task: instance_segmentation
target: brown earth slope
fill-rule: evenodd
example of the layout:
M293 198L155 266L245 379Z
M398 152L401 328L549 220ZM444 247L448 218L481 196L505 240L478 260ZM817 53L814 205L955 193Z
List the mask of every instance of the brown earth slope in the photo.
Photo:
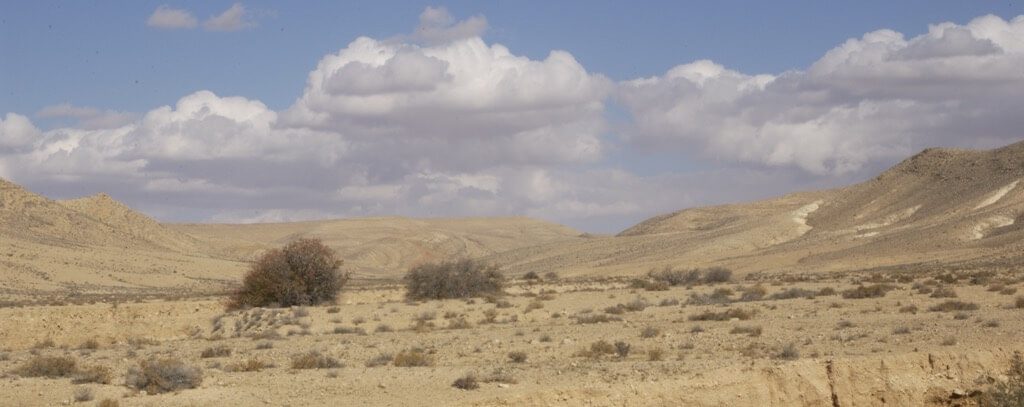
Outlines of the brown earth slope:
M640 273L651 267L725 265L743 271L818 271L860 269L922 263L981 263L1007 265L1023 262L1024 184L1024 142L989 151L929 149L908 159L871 180L845 188L788 195L784 197L750 203L688 209L651 218L615 236L521 249L489 257L514 272L564 270L571 274L619 275Z

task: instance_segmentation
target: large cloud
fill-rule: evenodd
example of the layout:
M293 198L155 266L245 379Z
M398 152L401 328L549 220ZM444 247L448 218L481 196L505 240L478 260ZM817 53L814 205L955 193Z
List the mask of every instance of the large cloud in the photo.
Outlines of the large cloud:
M1024 17L1008 21L988 15L964 25L945 23L932 26L926 34L911 38L883 29L836 46L805 70L751 76L706 60L680 65L659 76L616 83L585 69L571 54L558 50L536 61L478 37L487 26L482 16L456 22L444 9L427 8L415 33L388 39L359 38L318 62L299 98L288 108L276 112L257 100L200 91L136 116L63 104L41 110L36 117L78 119L74 126L43 131L26 116L10 113L0 119L0 174L51 195L66 196L105 191L157 216L172 220L268 221L370 215L449 216L525 214L611 232L647 216L692 205L762 197L847 183L924 147L939 145L987 147L1019 140L1024 122L1019 106L1024 83ZM612 95L631 113L618 141L609 129L605 104Z
M746 75L705 60L675 67L663 76L629 81L620 87L621 102L633 113L634 123L626 136L640 145L667 147L733 161L774 166L794 166L816 174L846 173L893 160L930 145L988 147L1019 140L1024 122L1018 105L1024 86L1024 17L1006 21L994 16L984 16L963 25L945 23L931 26L926 34L906 40L902 34L889 30L874 31L835 47L806 70L786 72L779 75Z

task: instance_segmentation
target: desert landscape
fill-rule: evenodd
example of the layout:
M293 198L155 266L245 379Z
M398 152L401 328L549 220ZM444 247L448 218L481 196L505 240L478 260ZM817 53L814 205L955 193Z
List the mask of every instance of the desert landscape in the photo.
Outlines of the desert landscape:
M0 1L0 407L374 406L1024 407L1024 2L955 0L711 2L670 1L308 2L174 0L170 1Z
M1021 220L1024 215L1024 142L989 151L927 149L864 183L833 190L796 193L765 201L687 209L649 219L614 236L586 235L560 225L524 218L413 219L409 218L365 218L270 224L161 224L103 194L55 202L4 180L0 192L2 300L0 342L0 388L11 405L61 405L95 400L102 405L408 405L430 400L441 405L982 405L997 386L1013 384L1009 362L1023 350L1019 336L1024 328L1024 282ZM350 278L334 302L314 306L225 308L252 260L293 240L315 238L336 252ZM403 276L413 267L453 259L475 259L497 266L506 281L500 294L436 300L408 298ZM141 361L176 360L196 371L193 385L162 392L130 384Z

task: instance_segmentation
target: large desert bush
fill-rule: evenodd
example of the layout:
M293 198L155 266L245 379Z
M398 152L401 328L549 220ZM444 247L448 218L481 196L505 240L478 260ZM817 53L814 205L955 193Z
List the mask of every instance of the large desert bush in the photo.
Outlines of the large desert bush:
M435 299L476 297L499 294L502 292L503 278L497 267L470 260L418 265L411 269L405 277L408 299Z
M281 249L270 250L253 263L244 278L242 287L235 293L228 305L229 308L259 307L274 305L284 307L300 305L314 305L326 302L333 302L348 279L348 275L339 271L342 262L336 258L335 252L317 239L300 239L290 243Z

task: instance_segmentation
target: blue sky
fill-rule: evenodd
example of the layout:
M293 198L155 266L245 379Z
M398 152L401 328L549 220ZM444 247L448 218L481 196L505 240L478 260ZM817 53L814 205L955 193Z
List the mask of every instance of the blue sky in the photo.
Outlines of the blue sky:
M1024 74L1013 67L1024 61L1024 5L1019 2L914 1L644 2L258 2L8 2L0 3L0 174L49 196L61 198L104 191L160 219L172 221L265 221L376 215L439 216L531 215L590 231L613 232L651 215L690 206L769 197L797 190L832 187L864 179L923 147L940 146L987 148L1019 140ZM194 21L174 29L151 22L162 9L179 11ZM216 15L231 21L219 29L208 24ZM253 170L272 161L273 176ZM424 28L442 37L420 35Z
M231 6L231 1L156 2L144 1L121 2L9 1L0 4L0 90L0 111L29 113L60 102L137 112L175 101L184 94L201 89L259 99L272 108L285 108L300 95L306 75L323 55L340 49L358 36L385 38L407 32L426 6L443 5L459 18L483 14L491 25L484 38L508 46L516 53L540 59L553 49L569 50L587 69L620 80L657 75L680 63L707 58L741 72L777 72L804 68L833 46L845 40L879 28L890 28L912 36L925 31L930 23L949 21L961 23L987 13L1009 18L1024 13L1024 3L1005 1L867 1L845 2L799 1L755 2L734 1L712 2L651 1L638 3L615 1L516 2L449 2L389 1L359 2L309 1L293 4L274 2L246 2L247 7L259 13L257 29L228 33L164 31L149 29L144 20L161 3L192 10L198 18L212 16Z

